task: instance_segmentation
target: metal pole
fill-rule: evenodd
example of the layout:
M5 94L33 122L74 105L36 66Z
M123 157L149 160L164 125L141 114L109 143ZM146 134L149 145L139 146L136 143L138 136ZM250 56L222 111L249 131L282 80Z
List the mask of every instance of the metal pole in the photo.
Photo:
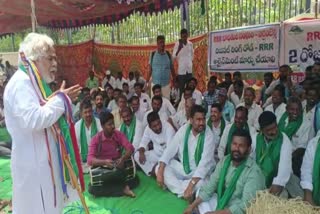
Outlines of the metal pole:
M15 45L14 34L11 34L11 38L12 50L14 53L15 49Z
M31 18L32 28L32 32L36 32L36 22L35 17L36 19L35 14L35 7L34 0L31 0Z
M317 20L318 16L318 0L316 0L315 3L315 17Z
M207 24L207 32L210 32L209 15L209 9L208 4L209 6L209 0L206 0L205 3L206 12Z

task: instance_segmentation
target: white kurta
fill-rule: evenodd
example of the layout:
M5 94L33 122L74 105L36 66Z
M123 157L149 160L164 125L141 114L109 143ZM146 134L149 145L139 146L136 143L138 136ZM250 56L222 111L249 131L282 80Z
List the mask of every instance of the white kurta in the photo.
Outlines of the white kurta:
M253 127L257 130L260 130L260 128L259 124L258 119L260 115L263 111L261 107L255 103L254 102L248 110L248 125L252 126ZM237 107L241 106L245 107L245 103L240 103Z
M81 123L83 119L80 119L75 125L75 129L77 141L79 149L80 153L81 151L81 137L80 139L81 133ZM89 128L85 125L84 124L86 135L87 141L88 147L91 141L91 133L92 123ZM102 129L100 121L98 118L93 117L93 118L96 122L97 128L97 133L101 131L102 131Z
M219 160L223 160L222 159L225 155L225 151L227 146L228 134L229 136L230 129L233 123L227 125L226 126L222 135L220 141L218 149L218 156ZM256 129L249 125L249 131L251 136L254 136L256 133Z
M151 172L156 163L158 163L158 162L164 151L167 146L175 135L175 131L172 127L168 122L162 122L162 132L159 134L157 134L150 129L148 125L143 134L139 148L144 148L145 150L146 161L143 165L139 161L139 152L136 152L134 156L135 160L141 168L145 173L146 175L150 175L149 173ZM150 141L152 141L154 149L149 151L147 151L147 146Z
M162 105L159 112L160 112L167 115L167 117L169 117L176 114L176 111L174 107L173 107L171 103L167 98L163 97L162 96L162 101L163 99Z
M115 79L112 75L108 81L107 77L105 77L102 81L101 86L103 89L106 84L107 83L109 83L114 89L116 87L115 80Z
M230 100L234 105L235 106L239 105L240 103L244 101L244 97L243 93L244 95L244 89L241 97L240 100L237 94L236 96L235 92L232 92L230 96Z
M303 116L311 125L311 130L310 134L313 138L316 135L314 127L314 122L315 114L316 106L315 106L310 110L307 112L306 109L306 101L304 101L302 102L303 108Z
M144 115L142 122L142 124L144 128L148 126L148 124L147 117L149 113L153 112L152 108L151 110L147 111ZM159 110L158 114L162 122L165 122L163 121L167 122L168 118L167 114L163 112L160 112Z
M300 183L302 188L305 189L312 191L313 189L313 170L316 152L320 136L316 136L315 138L311 139L311 140L308 144L303 160L303 162L301 168L301 183Z
M274 111L273 104L268 105L264 110L265 111L270 111L274 113L276 117L277 121L277 123L279 122L282 116L286 111L286 105L285 103L281 103Z
M4 94L4 99L5 117L7 128L12 138L13 143L12 148L11 164L13 187L13 213L20 214L58 214L62 213L63 208L68 201L64 201L64 197L61 186L58 159L56 147L51 131L48 130L48 135L53 167L56 189L57 205L54 207L54 194L50 168L48 162L48 154L44 129L52 126L64 112L64 103L62 99L56 96L52 98L44 105L40 106L38 98L31 84L29 77L23 72L19 70L13 75L6 87ZM76 198L76 192L69 189L70 198Z
M188 122L186 115L185 109L181 110L183 111L179 111L174 115L170 117L174 126L177 130Z
M290 178L292 170L292 151L293 153L292 146L290 140L285 133L281 133L283 134L283 140L280 153L280 157L277 176L273 178L272 186L273 185L278 185L284 187L288 182ZM250 156L255 160L256 160L256 143L257 134L255 134L252 138L252 143L251 148L252 146L252 151Z
M132 144L133 145L135 150L137 150L139 147L143 134L143 129L142 124L140 120L136 119L135 131ZM120 131L121 125L124 123L122 123L119 128ZM129 130L129 128L127 125L127 129Z
M216 164L214 158L214 150L217 145L213 138L213 135L209 127L206 126L203 152L198 167L196 164L194 155L200 134L194 136L191 130L188 141L188 149L190 169L192 171L188 174L186 174L183 168L183 155L184 141L187 128L191 123L188 123L181 127L178 131L172 140L168 145L165 151L159 161L164 163L166 166L164 172L164 182L170 191L176 194L181 197L186 189L190 181L194 176L201 179L197 184L194 189L195 191L200 188L203 183L203 181L208 175L212 171ZM178 160L175 159L177 156Z

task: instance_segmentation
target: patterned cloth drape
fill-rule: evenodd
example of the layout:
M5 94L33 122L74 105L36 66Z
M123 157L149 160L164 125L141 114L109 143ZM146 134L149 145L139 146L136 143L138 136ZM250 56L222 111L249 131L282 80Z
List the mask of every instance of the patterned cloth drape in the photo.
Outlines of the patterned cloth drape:
M133 46L111 45L107 44L95 43L92 41L81 43L82 44L63 46L56 46L59 68L58 80L66 79L68 84L70 85L78 83L83 85L88 75L88 71L94 67L95 74L101 81L104 76L105 69L110 69L114 75L115 74L120 71L122 72L124 77L128 77L128 73L131 71L139 71L145 79L149 70L149 58L152 51L156 50L156 45ZM205 92L207 77L207 34L190 39L194 46L194 50L193 71L194 75L198 80L198 89ZM175 43L170 43L166 45L166 50L168 50L171 54ZM176 61L175 66L176 72L178 66Z

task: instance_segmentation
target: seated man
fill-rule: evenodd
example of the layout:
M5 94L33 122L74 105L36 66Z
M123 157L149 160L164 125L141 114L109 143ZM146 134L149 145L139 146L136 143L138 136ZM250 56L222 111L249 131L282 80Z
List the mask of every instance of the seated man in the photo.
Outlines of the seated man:
M141 83L137 82L134 84L134 88L135 94L133 95L139 97L139 102L141 111L146 112L151 109L151 101L149 95L146 95L148 94L142 92L143 88L143 85Z
M303 161L301 169L301 187L303 188L304 192L304 201L308 202L312 205L320 206L320 136L319 134L309 142L306 151L304 155Z
M192 97L190 97L185 100L185 107L183 110L179 111L174 115L169 118L168 121L173 127L176 131L184 125L189 121L190 117L191 110L194 105L194 101L193 101Z
M141 108L140 105L140 101L139 97L135 96L133 96L130 101L130 105L135 116L140 122L142 122L145 114L147 112Z
M283 85L277 85L273 91L271 96L272 102L272 104L268 105L265 109L265 111L270 111L274 113L276 115L277 119L277 123L278 123L282 115L285 113L286 109L286 104L284 103L285 99L285 89Z
M99 118L100 113L103 112L109 112L109 110L103 106L104 101L102 93L98 92L94 95L94 100L95 108L93 110L93 115L97 118Z
M192 96L193 90L192 88L187 87L185 88L180 101L178 107L177 112L179 112L183 110L184 110L185 106L185 100L189 98L192 98L194 101L195 104L195 100Z
M157 112L150 112L147 117L148 125L145 130L139 146L138 152L136 152L134 157L136 161L141 168L145 173L145 174L149 176L151 175L155 176L154 170L157 164L165 149L170 142L174 136L175 132L173 128L165 121L161 121L159 116ZM153 145L153 150L148 150L148 145L151 141Z
M294 189L290 188L293 184L294 180L290 180L292 168L291 167L292 146L290 141L286 134L280 131L276 122L276 117L273 113L269 111L265 111L260 115L259 120L259 124L261 129L261 133L253 137L253 141L252 146L253 149L252 156L260 167L264 174L266 178L266 186L271 194L278 195L286 198L288 193L292 196L302 195L300 188L300 193L295 193L297 188L299 192L299 187ZM289 185L289 178L291 183ZM296 186L299 186L298 181L297 184Z
M210 117L207 121L207 125L210 127L213 132L214 138L217 142L218 146L220 142L220 139L226 126L228 124L222 116L222 108L220 104L219 103L215 103L211 105L210 113Z
M141 141L143 133L142 124L139 120L137 120L132 111L129 107L123 107L120 112L123 122L120 126L120 131L124 133L131 144L134 146L135 150L137 150Z
M159 166L157 170L157 182L162 187L167 187L172 192L178 195L178 197L183 197L188 200L192 197L193 193L203 185L204 180L215 166L215 162L213 154L216 146L213 139L213 135L210 129L206 128L205 113L204 108L196 104L191 111L190 123L188 123L181 127L167 147L159 161Z
M117 105L118 107L114 109L111 113L113 114L114 118L115 127L118 129L123 121L122 120L120 113L123 108L127 107L127 99L125 95L122 94L120 95L116 98Z
M307 144L312 137L312 129L310 121L303 117L303 113L301 101L296 97L289 97L286 108L286 112L282 115L278 124L280 131L284 132L288 136L291 141L293 151L292 156L292 166L294 174L300 177L300 172L301 166L303 159L304 154Z
M196 199L184 212L184 214L192 214L193 210L198 206L200 214L213 214L217 213L226 214L243 214L246 212L246 208L255 196L257 191L265 189L265 180L263 174L253 159L249 157L251 149L251 141L250 132L240 129L233 133L231 148L231 153L223 158L218 164L209 181L206 185L202 186Z
M123 133L115 129L113 117L112 113L100 113L100 122L103 130L94 136L89 146L89 150L87 164L93 168L91 171L91 182L89 185L89 192L95 196L120 196L124 195L132 197L136 197L135 196L131 189L137 185L139 179L131 172L129 172L133 165L127 164L129 162L134 149ZM99 172L96 176L95 170ZM122 154L122 150L126 150ZM99 167L101 168L94 168Z
M80 106L81 116L82 119L78 121L75 125L75 128L76 136L82 159L82 162L87 163L88 148L92 138L99 132L102 131L102 127L101 127L99 119L93 116L93 112L92 105L90 101L90 99L86 99L84 100L83 100ZM84 164L84 172L88 172L85 166Z
M147 115L152 112L157 112L159 115L161 120L163 121L167 121L168 119L168 117L166 113L162 112L160 112L160 110L163 104L163 100L161 96L153 96L152 99L151 105L152 109L146 112L146 114L144 116L142 123L144 128L147 127L148 124L147 119Z
M229 123L233 120L235 112L235 108L233 104L228 100L227 94L227 90L224 88L220 88L218 94L218 101L222 108L222 115L226 122L227 121Z
M256 132L254 128L248 125L247 121L248 119L248 111L245 107L241 106L236 109L236 111L234 121L234 122L226 126L221 137L220 142L218 149L218 157L220 161L225 155L226 155L230 154L231 150L232 134L238 129L243 129L249 131L251 136L253 136Z
M154 96L161 96L162 98L162 105L160 110L161 114L164 114L168 116L166 117L169 117L176 114L176 110L175 109L172 105L170 101L165 97L162 96L161 85L157 84L153 86L152 89Z

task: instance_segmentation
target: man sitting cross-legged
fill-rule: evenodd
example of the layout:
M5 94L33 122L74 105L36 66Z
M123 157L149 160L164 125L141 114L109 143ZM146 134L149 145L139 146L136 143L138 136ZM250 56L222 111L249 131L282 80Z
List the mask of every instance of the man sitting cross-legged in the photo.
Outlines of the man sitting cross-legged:
M92 138L99 132L102 130L99 119L94 117L93 114L93 110L92 105L90 99L87 99L83 100L80 106L81 115L82 119L78 121L75 125L76 138L77 138L78 145L80 149L80 153L82 158L82 162L86 163L87 161L88 148ZM88 172L88 168L87 170L86 164L83 165L84 172Z
M252 146L253 149L252 156L260 167L264 174L266 178L266 187L269 188L269 192L275 195L279 195L282 197L287 198L289 193L293 197L297 196L302 195L302 191L299 187L299 183L297 177L291 175L292 169L292 163L291 159L292 155L292 147L291 143L289 139L285 133L280 131L276 122L276 118L275 114L269 111L265 111L260 115L259 119L259 124L261 129L261 133L253 137L253 141Z
M248 122L248 111L245 107L241 106L237 107L235 115L234 122L226 126L221 137L220 142L218 149L218 157L220 160L226 155L230 154L231 148L231 144L233 132L234 132L239 129L243 129L249 131L251 136L252 136L256 133L255 128L252 127L248 125L247 120Z
M120 131L124 133L131 144L134 146L135 150L137 150L141 141L141 140L143 133L142 123L137 119L131 109L132 108L126 107L125 107L120 110L121 117L123 121L123 122L120 126Z
M139 152L135 152L135 160L145 173L147 175L155 175L154 170L157 164L165 149L170 142L174 136L175 132L173 128L169 123L165 121L161 121L159 116L157 112L150 112L147 116L148 125L145 130L143 134L139 148ZM148 144L152 141L153 150L148 150Z
M87 162L89 166L93 167L91 174L93 175L96 167L102 167L97 175L91 177L91 182L89 186L89 192L96 196L119 196L126 195L131 197L135 197L135 194L130 189L137 185L137 177L130 176L125 163L131 158L134 148L123 133L115 129L113 114L102 112L100 115L100 122L103 130L94 136L89 146L89 150ZM122 156L122 150L125 150L124 154Z
M246 212L246 208L255 196L257 191L265 189L265 179L262 172L253 159L249 157L251 150L251 142L250 132L240 129L233 133L231 148L231 153L223 158L218 164L209 181L206 185L202 186L195 201L184 211L184 214L191 214L196 207L198 207L200 214L206 213L207 214L243 214Z
M180 197L190 200L194 192L202 186L204 180L215 166L214 151L216 146L213 139L212 131L207 127L206 129L205 112L204 108L196 104L191 111L190 123L186 124L180 128L172 140L168 145L164 153L160 159L159 167L157 167L157 182L162 187L167 186L171 192L176 194Z

